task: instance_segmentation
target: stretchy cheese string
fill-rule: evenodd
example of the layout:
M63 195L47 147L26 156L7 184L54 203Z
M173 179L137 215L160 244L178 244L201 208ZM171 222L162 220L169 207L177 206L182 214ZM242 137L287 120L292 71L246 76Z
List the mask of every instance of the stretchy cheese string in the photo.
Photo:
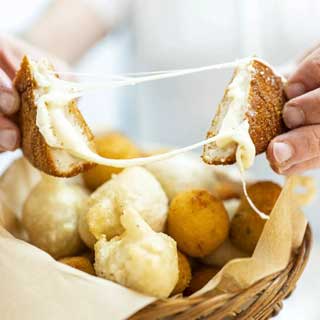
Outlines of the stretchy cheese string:
M72 98L77 98L82 96L86 93L104 88L116 88L126 86L136 85L140 83L147 82L181 76L205 71L230 68L234 68L241 63L249 62L250 58L245 58L234 61L195 68L182 69L165 71L144 72L140 73L134 73L128 74L132 76L118 75L110 75L111 80L107 80L98 82L84 82L80 83L62 80L58 80L67 88L73 91ZM88 73L56 72L55 73L63 75L63 74L76 75L88 75Z

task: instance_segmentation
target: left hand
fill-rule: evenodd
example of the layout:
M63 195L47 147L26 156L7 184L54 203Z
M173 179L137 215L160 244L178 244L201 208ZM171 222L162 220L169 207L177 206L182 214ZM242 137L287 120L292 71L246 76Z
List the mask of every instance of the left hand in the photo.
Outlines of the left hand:
M286 175L299 173L311 169L320 168L320 49L316 49L299 64L296 71L289 77L286 89L286 93L289 100L285 105L283 111L283 118L287 127L292 130L273 139L268 148L267 152L267 156L271 166L277 173Z

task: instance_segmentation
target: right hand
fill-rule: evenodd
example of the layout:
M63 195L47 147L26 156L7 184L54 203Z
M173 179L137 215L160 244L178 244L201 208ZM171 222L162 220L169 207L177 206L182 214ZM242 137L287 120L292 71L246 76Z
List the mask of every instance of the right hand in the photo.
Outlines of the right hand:
M283 112L283 118L286 125L291 130L286 133L275 138L270 144L268 148L267 155L272 168L277 172L284 175L297 174L312 169L320 169L320 47L309 55L298 65L296 70L289 77L286 89L286 93L289 100L284 107Z

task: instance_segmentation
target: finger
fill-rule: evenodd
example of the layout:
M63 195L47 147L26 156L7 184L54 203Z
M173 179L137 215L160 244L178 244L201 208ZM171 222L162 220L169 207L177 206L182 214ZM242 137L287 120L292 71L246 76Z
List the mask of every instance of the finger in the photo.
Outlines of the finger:
M286 93L289 99L296 97L314 89L320 87L320 49L316 49L315 51L311 53L308 57L304 59L297 69L288 80L286 88Z
M17 65L16 57L14 57L11 53L12 50L7 46L5 41L0 41L0 67L9 77L12 80L15 76L19 64Z
M287 102L283 110L283 118L285 123L288 128L294 128L299 127L305 125L316 124L320 124L320 88L307 93L292 99Z
M11 80L9 78L4 72L4 71L0 69L0 112L6 115L11 115L17 112L20 102L19 96L13 85Z
M281 173L294 165L316 158L320 156L320 125L314 125L305 127L298 128L279 136L272 140L267 149L267 157L272 168L278 172Z
M20 135L18 127L12 122L4 117L0 116L0 152L7 151L12 151L16 149L17 149L20 144Z
M301 163L293 165L287 169L280 172L277 172L284 175L290 175L299 174L309 170L315 169L319 169L320 167L320 157L317 157L317 158L305 161Z

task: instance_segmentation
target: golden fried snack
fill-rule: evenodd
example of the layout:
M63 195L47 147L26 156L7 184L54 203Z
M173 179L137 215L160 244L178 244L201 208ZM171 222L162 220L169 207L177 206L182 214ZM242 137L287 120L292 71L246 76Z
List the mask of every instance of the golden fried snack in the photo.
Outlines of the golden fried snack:
M104 234L108 240L117 235L120 235L124 230L120 222L120 218L124 210L128 208L136 210L152 229L158 232L163 231L167 218L168 204L168 200L160 184L152 174L142 167L132 167L124 170L105 183L93 193L92 193L88 202L88 212L85 214L84 219L88 226L87 230L98 239ZM83 237L83 230L80 229L81 236L89 246L92 241L87 242L87 237Z
M56 258L75 255L83 248L83 244L78 233L78 226L79 216L85 208L85 204L88 198L88 193L84 188L78 185L72 184L64 179L48 176L44 176L31 192L25 202L23 212L22 223L29 237L30 242L51 255Z
M189 284L189 283L191 279L191 267L188 258L183 254L179 251L178 252L178 260L179 274L179 278L177 283L171 295L175 295L183 292Z
M87 258L83 256L75 256L73 257L66 257L59 260L58 261L65 264L70 266L74 268L87 273L91 275L95 275L95 272L92 264L90 260Z
M135 144L128 138L124 135L120 133L116 132L112 132L105 135L95 138L97 153L101 156L113 159L126 159L133 158L141 156L141 152ZM83 173L84 180L87 187L92 190L96 189L111 178L112 174L118 173L123 170L120 168L109 167L109 166L98 165L93 168Z
M236 247L251 255L254 250L262 232L266 220L262 219L251 207L245 197L243 196L239 207L231 222L230 231L230 240ZM276 202L281 191L281 187L277 184L270 181L261 181L249 186L248 191L249 196L258 209L268 215L270 214Z
M103 235L95 245L95 270L98 276L111 280L140 292L146 294L161 298L165 298L169 296L176 284L179 276L178 261L176 242L166 234L154 232L135 210L127 209L121 217L121 222L125 231L121 236L115 237L108 242Z
M167 228L168 234L177 241L178 247L181 251L193 257L202 257L210 253L220 246L228 236L229 226L229 220L227 212L221 200L219 200L207 191L203 190L193 190L180 193L172 200L169 210Z
M14 84L20 96L21 104L19 112L19 122L21 134L21 148L25 157L38 169L50 175L61 177L69 177L74 176L96 165L87 161L81 160L63 149L52 147L48 144L38 126L38 120L39 110L50 110L53 104L59 104L60 100L63 100L65 92L61 91L59 96L55 91L56 87L55 84L58 78L49 62L45 60L34 61L25 56L22 61L20 68L14 80ZM79 134L85 142L88 148L95 150L93 135L78 108L76 100L72 99L67 101L58 108L70 119L79 132ZM51 128L45 128L50 131ZM46 114L47 118L50 115Z
M203 266L197 270L193 273L189 286L186 288L185 293L186 295L190 295L196 292L205 286L220 270L220 268L212 266L213 267Z
M256 155L264 152L272 139L286 130L282 118L282 110L286 100L284 90L284 84L283 79L274 72L270 66L257 59L254 58L245 63L241 63L235 70L231 81L226 90L223 98L212 121L211 126L207 134L208 138L215 136L224 136L224 141L219 143L216 141L205 145L203 151L203 159L206 163L218 165L225 164L233 164L236 160L236 153L238 144L237 137L242 136L242 142L241 146L245 149L245 157L249 153L248 146L249 141L244 142L244 137L247 137L254 146L253 151Z

